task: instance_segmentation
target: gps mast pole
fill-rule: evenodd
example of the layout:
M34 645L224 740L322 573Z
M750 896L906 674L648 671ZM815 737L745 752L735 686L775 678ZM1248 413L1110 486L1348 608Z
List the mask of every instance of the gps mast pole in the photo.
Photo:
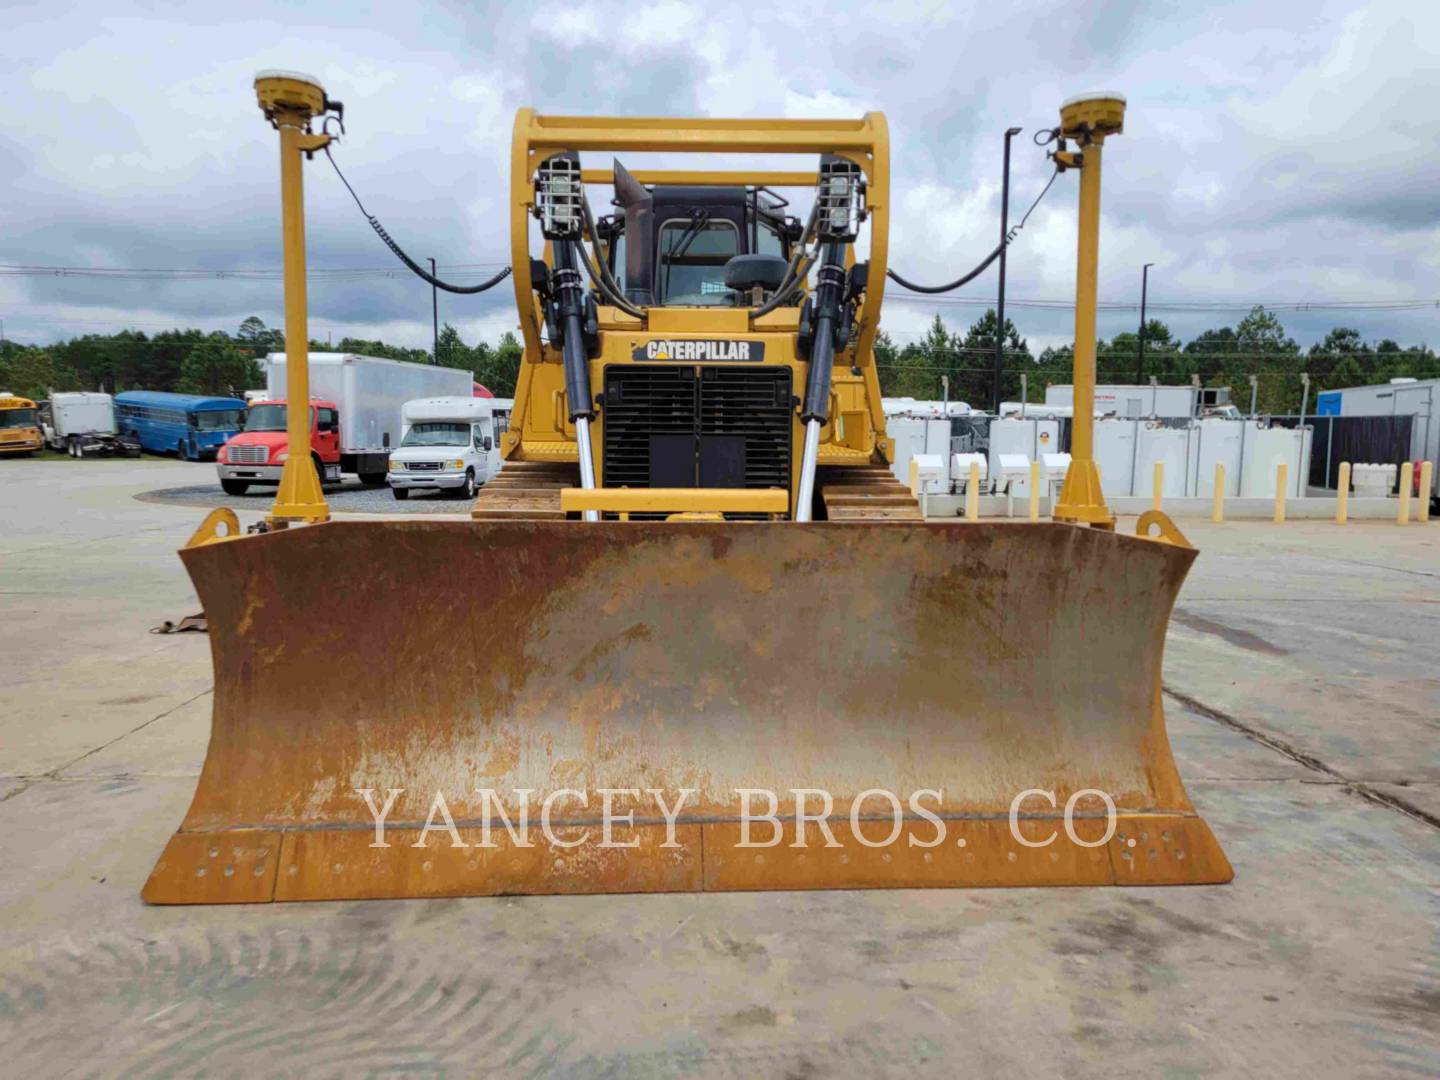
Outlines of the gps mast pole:
M313 523L327 521L330 515L309 450L311 442L308 367L308 337L302 155L324 148L332 137L310 132L311 118L341 107L328 100L321 84L312 77L289 72L262 71L254 83L260 107L280 136L283 260L286 360L287 455L269 520L273 526L284 527L293 521Z
M1076 140L1077 151L1056 151L1055 160L1063 168L1079 168L1080 175L1071 452L1071 462L1053 515L1055 519L1114 529L1114 520L1105 503L1094 457L1094 395L1096 376L1096 319L1101 161L1104 138L1121 133L1126 101L1120 94L1106 92L1076 96L1061 105L1061 138Z

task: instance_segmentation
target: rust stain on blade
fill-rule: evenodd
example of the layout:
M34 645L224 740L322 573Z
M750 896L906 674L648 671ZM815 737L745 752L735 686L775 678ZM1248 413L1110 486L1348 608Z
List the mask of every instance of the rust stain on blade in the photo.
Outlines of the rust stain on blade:
M586 806L565 795L565 821L580 826L600 821L599 789L639 789L615 808L658 819L647 789L693 789L679 820L718 838L737 820L737 788L775 789L782 818L794 814L793 787L831 791L838 819L866 789L942 791L934 810L957 817L1004 818L1015 795L1031 787L1054 791L1059 804L1086 787L1109 792L1121 812L1193 816L1166 741L1158 685L1165 627L1193 550L1067 525L613 523L404 521L331 523L186 550L181 554L210 619L216 690L210 751L180 836L239 828L282 832L289 852L369 839L373 816L358 791L400 789L388 820L398 828L419 828L439 791L462 828L477 824L485 809L477 788L493 788L513 820L528 789L533 819L543 798L569 788L590 793ZM626 868L621 864L577 877L526 864L446 877L461 892L581 890L581 878L612 888L704 888L700 880ZM395 847L354 861L342 887L308 879L293 895L440 895ZM1089 867L1078 865L1031 883L1088 882ZM917 867L912 884L964 884ZM1164 870L1174 881L1193 880L1194 862ZM776 887L802 887L807 875L787 873ZM275 895L292 896L282 874Z

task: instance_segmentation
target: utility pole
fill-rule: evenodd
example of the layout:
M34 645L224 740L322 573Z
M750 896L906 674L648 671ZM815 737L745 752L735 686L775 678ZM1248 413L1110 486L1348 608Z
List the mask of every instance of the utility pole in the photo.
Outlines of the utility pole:
M1000 237L1001 249L999 260L999 281L996 319L997 323L992 388L992 414L999 415L1001 400L1001 375L1003 367L1003 355L1005 332L1005 292L1006 274L1011 141L1023 129L1011 126L1005 133L1002 190L1002 203Z
M1136 378L1136 385L1143 385L1144 375L1144 361L1146 326L1146 309L1148 289L1148 271L1155 263L1146 263L1142 269L1142 298L1138 336L1138 344Z
M432 363L439 364L438 351L438 290L432 280ZM428 259L431 267L431 274L432 278L437 276L436 260L432 257Z

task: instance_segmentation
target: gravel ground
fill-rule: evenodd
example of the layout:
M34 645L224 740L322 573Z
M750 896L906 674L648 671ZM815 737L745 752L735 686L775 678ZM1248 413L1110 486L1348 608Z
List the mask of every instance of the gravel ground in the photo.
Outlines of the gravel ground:
M432 492L416 492L405 501L395 500L388 486L365 488L356 481L347 481L339 485L327 484L324 488L325 498L332 512L376 514L456 514L468 511L468 502ZM206 507L227 507L237 510L267 511L275 496L275 487L258 487L241 496L226 495L216 481L212 479L209 483L151 490L134 496L139 500L167 504Z

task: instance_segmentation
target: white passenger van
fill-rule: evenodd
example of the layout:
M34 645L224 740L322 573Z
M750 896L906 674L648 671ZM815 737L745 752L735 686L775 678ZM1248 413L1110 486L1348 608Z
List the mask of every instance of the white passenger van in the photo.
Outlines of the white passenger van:
M496 421L497 399L468 397L419 398L405 403L402 410L403 436L399 447L389 455L388 481L395 499L404 500L415 490L440 490L457 497L473 498L478 488L499 472L501 462Z

